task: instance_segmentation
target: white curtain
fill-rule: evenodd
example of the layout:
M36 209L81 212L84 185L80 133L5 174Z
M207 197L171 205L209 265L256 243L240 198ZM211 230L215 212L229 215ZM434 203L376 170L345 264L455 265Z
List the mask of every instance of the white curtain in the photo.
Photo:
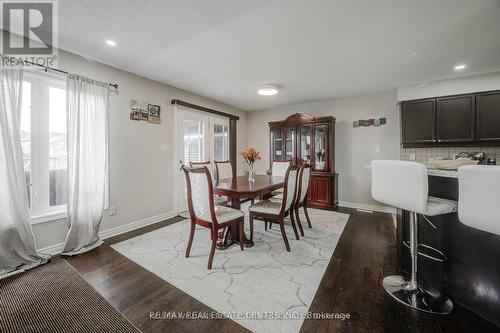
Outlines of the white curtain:
M99 228L103 213L106 193L107 147L107 109L109 97L109 84L99 82L73 74L69 74L67 82L68 142L68 216L69 230L66 238L63 255L74 255L88 251L103 244L98 235Z
M49 256L37 254L34 236L31 229L28 199L26 189L26 181L23 163L23 157L20 133L20 127L23 75L23 70L21 66L14 67L3 65L0 57L0 278L8 275L31 268L46 262Z

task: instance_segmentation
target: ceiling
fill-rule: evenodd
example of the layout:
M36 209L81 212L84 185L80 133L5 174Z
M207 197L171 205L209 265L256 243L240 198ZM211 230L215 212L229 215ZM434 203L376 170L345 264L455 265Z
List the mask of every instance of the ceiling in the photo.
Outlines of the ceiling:
M59 48L96 59L119 68L229 104L244 110L256 110L309 101L313 101L385 91L401 86L454 77L500 71L500 0L278 0L144 0L140 1L124 0L67 0L59 2ZM282 87L279 95L266 97L255 94L257 87L268 82ZM458 73L452 69L456 63L467 63L467 69ZM115 48L105 44L106 38L118 42Z

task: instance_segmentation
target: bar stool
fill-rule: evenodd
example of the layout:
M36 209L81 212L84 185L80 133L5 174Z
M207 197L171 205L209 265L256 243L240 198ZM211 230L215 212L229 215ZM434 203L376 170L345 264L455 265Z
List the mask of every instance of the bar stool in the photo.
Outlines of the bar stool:
M418 214L423 215L425 220L432 224L426 217L452 213L457 211L457 205L456 201L449 200L428 196L428 176L426 166L420 163L404 161L374 160L372 164L372 196L375 200L394 207L410 211L410 242L406 245L410 248L411 262L411 276L409 280L401 275L386 276L383 280L383 285L386 291L394 298L405 305L428 313L445 314L450 313L454 307L451 300L438 290L429 286L424 286L418 282L418 254L435 259L427 254L420 253L418 249L419 245L434 251L443 256L442 252L427 245L418 243Z
M459 204L458 213L459 219L464 225L495 234L500 235L500 216L498 213L498 206L500 202L500 166L475 165L471 166L466 166L458 168L459 180Z

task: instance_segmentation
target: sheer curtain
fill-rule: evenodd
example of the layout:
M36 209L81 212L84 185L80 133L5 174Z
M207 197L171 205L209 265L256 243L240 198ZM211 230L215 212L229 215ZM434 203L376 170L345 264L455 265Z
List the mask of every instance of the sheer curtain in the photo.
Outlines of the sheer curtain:
M109 97L109 84L99 82L73 74L69 74L67 82L68 142L68 216L69 230L66 238L63 255L74 255L88 251L102 244L102 240L98 236L99 227L103 214L106 192L107 152L107 109Z
M25 270L46 262L49 256L37 254L35 242L30 223L29 207L26 189L26 180L24 171L20 130L20 124L23 76L22 66L14 67L3 65L0 60L0 278L14 272Z

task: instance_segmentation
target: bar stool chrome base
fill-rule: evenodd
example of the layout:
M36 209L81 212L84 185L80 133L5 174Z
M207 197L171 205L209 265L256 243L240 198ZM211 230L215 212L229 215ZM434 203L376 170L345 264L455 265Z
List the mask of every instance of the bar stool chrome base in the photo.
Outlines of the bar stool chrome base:
M453 304L450 299L438 290L431 287L423 287L420 285L412 285L410 279L406 279L400 275L392 275L384 278L383 281L383 285L386 291L395 299L401 303L414 309L429 313L438 314L449 314L453 309Z

